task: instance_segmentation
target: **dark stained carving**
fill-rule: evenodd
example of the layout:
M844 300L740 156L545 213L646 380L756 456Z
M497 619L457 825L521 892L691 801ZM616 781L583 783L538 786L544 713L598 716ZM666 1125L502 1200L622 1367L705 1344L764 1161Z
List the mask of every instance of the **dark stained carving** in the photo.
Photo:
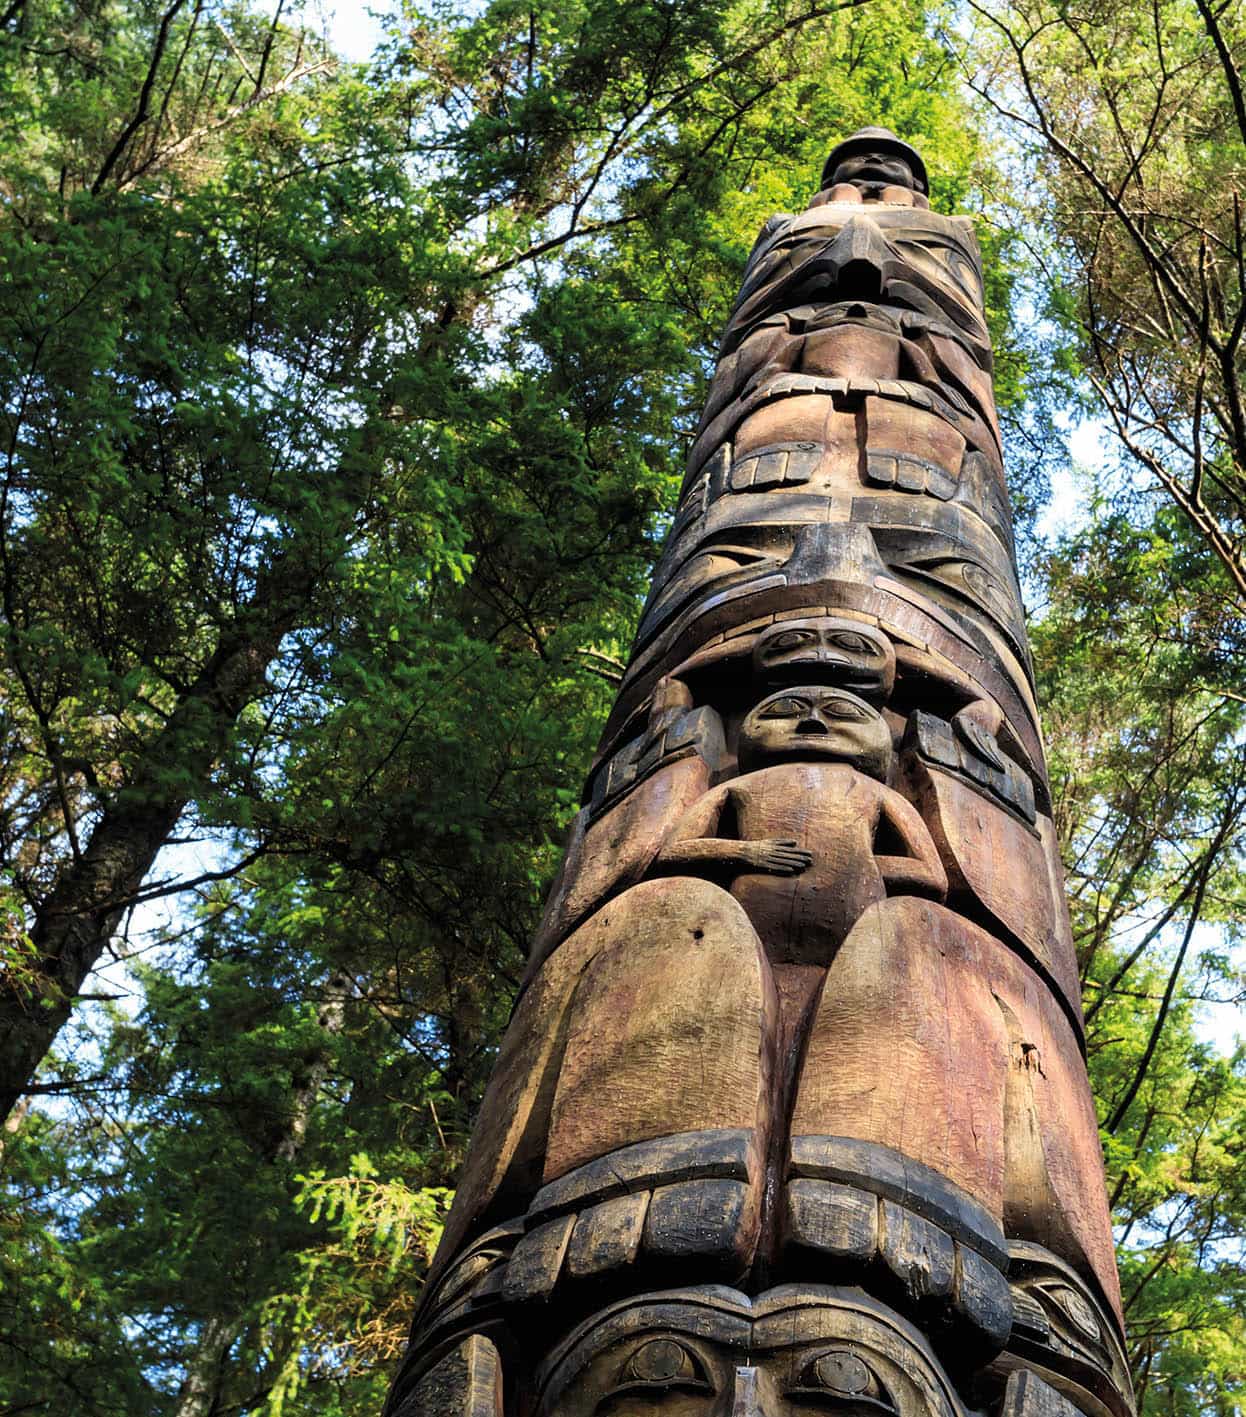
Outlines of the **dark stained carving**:
M610 1412L633 1417L659 1410L694 1417L722 1413L737 1417L826 1411L894 1417L963 1417L965 1410L948 1375L918 1331L898 1315L854 1289L796 1285L778 1287L752 1298L731 1289L705 1287L639 1294L596 1313L554 1350L539 1372L535 1411L542 1414Z
M837 1410L855 1417L1130 1417L1132 1410L1096 1121L1082 1056L1080 1002L1018 587L983 305L981 261L970 220L931 212L919 154L884 129L864 129L834 150L808 210L768 221L747 263L669 537L486 1097L389 1410L391 1417L763 1417Z

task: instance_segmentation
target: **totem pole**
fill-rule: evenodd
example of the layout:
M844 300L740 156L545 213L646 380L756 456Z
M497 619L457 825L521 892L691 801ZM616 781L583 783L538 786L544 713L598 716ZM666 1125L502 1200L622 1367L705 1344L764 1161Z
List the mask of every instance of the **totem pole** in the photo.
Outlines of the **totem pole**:
M969 220L931 212L923 159L887 130L871 128L836 146L806 212L770 218L757 239L727 331L670 534L498 1060L388 1410L390 1417L777 1417L835 1411L869 1417L1132 1417L1103 1167L1084 1060L1079 993L1016 575L977 244Z

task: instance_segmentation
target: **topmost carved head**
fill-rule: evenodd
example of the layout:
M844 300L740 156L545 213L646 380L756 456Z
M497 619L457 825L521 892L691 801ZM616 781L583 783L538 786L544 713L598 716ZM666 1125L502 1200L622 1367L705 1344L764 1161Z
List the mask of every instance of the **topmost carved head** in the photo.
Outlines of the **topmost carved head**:
M821 179L821 188L826 189L838 183L882 183L907 188L928 196L929 184L925 164L919 153L889 130L881 127L867 127L859 130L833 148L825 163Z

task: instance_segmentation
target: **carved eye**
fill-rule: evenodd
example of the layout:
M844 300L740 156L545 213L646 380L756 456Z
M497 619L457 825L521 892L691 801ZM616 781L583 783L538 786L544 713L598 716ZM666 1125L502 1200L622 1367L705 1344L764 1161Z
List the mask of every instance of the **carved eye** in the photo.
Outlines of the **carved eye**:
M779 634L769 641L769 648L780 650L794 649L806 644L814 639L813 632L806 630L790 630Z
M849 700L841 698L825 699L820 706L827 716L838 720L851 721L865 721L869 716L863 708Z
M710 548L697 553L685 564L680 574L680 579L712 580L767 559L764 554L750 549L723 546Z
M1081 1333L1088 1339L1098 1340L1102 1337L1099 1321L1092 1307L1083 1296L1071 1287L1063 1285L1043 1285L1043 1291L1061 1310Z
M1005 626L1016 619L1019 612L1015 599L1000 581L979 563L965 559L945 559L937 561L913 562L911 569L919 574L927 575L973 601L993 615Z
M977 275L969 261L956 248L935 243L903 242L901 248L906 259L919 269L943 277L950 276L962 290L976 298L980 296L980 285Z
M861 655L874 655L878 653L876 646L862 637L851 633L844 632L836 634L830 637L832 644L849 653Z
M698 1359L681 1343L669 1338L655 1338L641 1345L632 1355L620 1376L620 1387L709 1387L703 1369Z
M975 295L980 294L981 286L977 272L959 251L950 248L947 254L947 264L963 288Z
M818 1357L809 1367L806 1374L815 1380L818 1385L846 1395L857 1395L871 1391L876 1385L873 1375L867 1364L857 1355L846 1350L834 1350Z
M848 1349L839 1348L826 1351L810 1360L802 1371L796 1391L801 1396L817 1398L837 1408L854 1408L861 1412L895 1412L895 1404L871 1368L860 1355Z
M760 711L758 716L763 719L796 717L806 713L812 708L808 700L787 696L771 702Z
M1004 599L1005 593L999 582L984 569L975 563L966 561L961 565L961 577L968 586L987 599Z
M772 553L738 545L712 545L702 548L668 573L659 570L644 613L644 624L664 618L675 604L699 592L702 588L731 576L745 574L775 559Z

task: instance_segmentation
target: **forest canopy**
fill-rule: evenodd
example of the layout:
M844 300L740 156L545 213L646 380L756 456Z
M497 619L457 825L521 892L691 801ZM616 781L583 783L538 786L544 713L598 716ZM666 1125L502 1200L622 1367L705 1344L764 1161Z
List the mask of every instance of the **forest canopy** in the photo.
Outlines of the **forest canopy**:
M917 3L913 0L584 0L411 4L383 12L371 58L343 53L343 30L289 5L193 0L0 0L0 941L0 1415L368 1414L380 1411L594 744L620 675L745 258L764 218L805 205L831 143L864 124L886 124L923 152L937 208L977 217L1038 685L1078 950L1137 1394L1147 1414L1230 1413L1246 1397L1246 1057L1237 1043L1246 805L1246 12L1229 0Z

